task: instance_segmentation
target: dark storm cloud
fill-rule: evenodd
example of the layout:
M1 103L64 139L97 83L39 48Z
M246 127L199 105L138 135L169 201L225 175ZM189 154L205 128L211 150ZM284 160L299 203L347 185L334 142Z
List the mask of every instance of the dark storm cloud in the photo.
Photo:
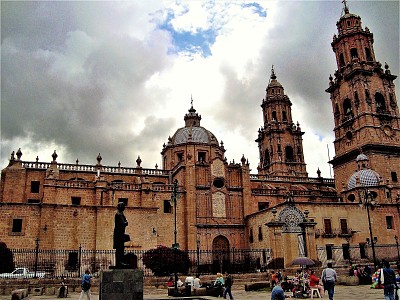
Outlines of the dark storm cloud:
M218 55L212 53L207 59L193 55L194 66L201 65L209 68L185 69L181 53L171 54L168 50L174 48L173 33L158 29L157 25L165 23L168 16L163 3L156 1L126 2L87 1L7 2L1 3L2 78L1 105L2 162L3 166L12 151L22 147L29 148L31 153L50 151L41 160L50 161L53 145L59 154L59 162L73 162L78 158L81 163L96 163L96 155L101 152L104 164L115 164L119 161L126 166L133 166L139 154L145 167L153 167L160 157L162 146L181 124L186 108L180 113L183 100L172 97L183 94L195 79L199 90L216 89L208 94L202 110L205 127L216 134L219 141L223 140L231 158L240 159L242 148L227 142L226 132L238 134L253 147L252 169L257 166L257 146L254 140L262 123L261 103L273 64L280 83L293 103L293 120L322 138L333 136L333 118L329 95L325 91L329 82L328 78L336 69L335 57L330 45L343 5L340 1L278 1L273 7L277 15L273 20L271 11L261 15L258 10L237 10L226 2L210 6L210 17L204 25L200 13L173 22L183 31L195 17L200 16L197 25L217 36L210 49L217 45ZM369 27L375 38L374 48L377 59L383 64L387 60L393 74L399 75L399 1L349 1L350 12L361 16L364 26ZM264 35L257 36L263 45L257 58L252 60L245 54L252 53L253 39L248 44L239 42L223 44L227 40L237 38L236 34L245 23L250 28L263 26L266 21L269 26ZM210 78L220 79L224 86L202 86ZM241 74L241 61L249 61ZM178 12L180 5L168 3ZM242 52L243 58L228 54ZM398 98L400 85L395 82Z
M32 2L2 3L2 110L1 127L3 144L2 149L2 157L7 156L10 151L9 142L13 139L30 139L41 145L53 143L64 147L68 151L64 154L63 161L79 158L81 162L92 162L98 151L102 151L110 157L116 155L116 149L127 148L126 143L133 134L129 128L133 120L139 120L149 113L155 105L161 105L164 98L157 98L147 94L145 83L154 73L159 71L168 64L165 54L169 37L160 31L153 31L146 37L151 41L141 40L135 37L134 28L131 35L126 34L111 34L122 23L121 19L109 25L104 34L100 34L99 29L108 20L114 20L111 4L96 3ZM145 130L136 137L144 139L150 135L149 130ZM102 15L106 18L100 22L93 22ZM97 15L90 10L101 12Z

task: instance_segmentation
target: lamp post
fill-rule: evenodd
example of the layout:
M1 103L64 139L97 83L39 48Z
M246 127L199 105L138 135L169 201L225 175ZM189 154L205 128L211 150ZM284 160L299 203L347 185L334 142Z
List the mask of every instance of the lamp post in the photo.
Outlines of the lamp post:
M174 258L174 279L175 277L174 284L174 289L173 296L179 296L179 294L177 284L178 278L177 271L177 267L176 254L178 246L177 243L177 212L176 214L177 206L177 193L178 181L179 180L175 179L173 185L173 190L171 196L171 201L173 202L174 206L174 242L173 246Z
M360 206L364 206L366 208L367 212L369 230L371 247L373 256L374 268L375 271L377 264L377 263L375 251L375 242L373 238L373 237L370 214L370 205L372 209L375 205L374 195L368 190L364 190L364 196L363 200L360 196Z
M37 237L35 241L36 246L35 249L35 259L34 274L34 278L37 278L38 261L39 244L39 237Z
M197 273L196 275L198 279L200 274L199 270L200 260L199 262L200 256L200 240L198 240L196 241L197 247Z
M399 246L398 237L396 234L395 237L394 236L396 242L397 254L398 258L398 262L400 262L400 255Z

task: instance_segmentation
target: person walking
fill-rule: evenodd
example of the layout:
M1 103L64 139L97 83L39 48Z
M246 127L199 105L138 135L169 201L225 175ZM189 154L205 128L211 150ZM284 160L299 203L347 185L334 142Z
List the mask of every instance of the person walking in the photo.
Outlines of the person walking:
M88 300L90 300L90 295L91 295L90 291L91 285L92 275L91 275L89 270L87 268L84 275L83 273L82 279L82 283L81 284L82 290L80 295L79 300L82 300L84 295L86 295Z
M226 272L225 275L225 288L223 294L223 298L226 299L226 295L229 294L230 299L232 300L234 299L232 295L231 288L233 284L233 280L231 275Z
M381 278L380 277L381 283L384 287L384 292L385 300L395 300L395 298L396 276L394 270L390 268L390 264L389 262L385 260L386 261L382 261L382 265Z
M324 269L322 273L322 280L324 285L324 289L328 291L328 294L329 300L333 300L334 292L335 280L336 282L337 276L336 272L332 267L332 263L328 263L327 266L328 267Z

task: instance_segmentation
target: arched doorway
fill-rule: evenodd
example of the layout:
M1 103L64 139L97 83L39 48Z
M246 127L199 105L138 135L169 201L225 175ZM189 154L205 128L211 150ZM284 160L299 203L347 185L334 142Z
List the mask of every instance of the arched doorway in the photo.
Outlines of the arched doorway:
M220 235L216 237L215 237L213 241L212 247L213 251L213 272L215 273L220 272L222 273L226 271L229 271L230 265L230 248L228 239L224 236Z

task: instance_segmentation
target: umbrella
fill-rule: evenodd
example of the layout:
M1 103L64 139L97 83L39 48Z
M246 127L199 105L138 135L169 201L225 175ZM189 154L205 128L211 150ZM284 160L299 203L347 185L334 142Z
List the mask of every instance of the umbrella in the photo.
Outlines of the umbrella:
M307 257L298 257L296 258L292 261L291 265L303 265L310 266L315 264L315 262L311 259Z

